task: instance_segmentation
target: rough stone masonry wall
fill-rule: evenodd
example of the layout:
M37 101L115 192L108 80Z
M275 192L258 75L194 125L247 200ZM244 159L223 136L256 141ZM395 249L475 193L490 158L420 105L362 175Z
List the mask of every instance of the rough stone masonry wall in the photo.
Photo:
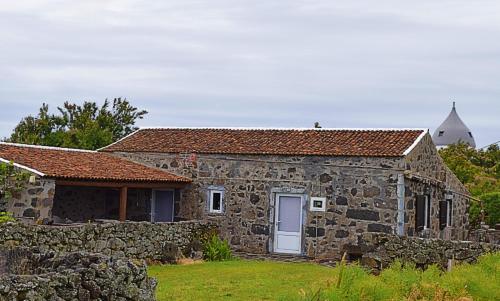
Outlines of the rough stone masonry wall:
M111 188L89 187L67 186L57 186L54 199L54 206L52 211L54 221L59 222L67 221L78 222L86 222L98 219L118 219L119 213L119 190ZM128 190L127 215L127 220L138 221L149 221L150 217L151 189L138 189L132 188Z
M414 237L402 237L394 235L372 233L368 234L363 234L360 238L360 243L363 247L364 254L362 258L362 263L372 268L379 270L388 266L397 259L407 262L413 263L420 267L424 268L432 264L437 264L444 268L448 267L448 260L451 259L461 262L473 263L482 255L487 253L500 251L500 245L481 243L466 241L455 241L436 239L425 239Z
M478 242L484 242L489 243L496 244L500 245L500 225L498 224L497 223L497 228L491 228L487 225L481 225L483 226L479 229L475 229L470 231L469 234L469 240L475 241Z
M6 211L13 213L14 217L28 219L34 221L51 219L52 213L52 208L55 191L55 181L50 179L43 179L36 175L36 179L35 183L26 183L24 188L20 191L15 193L11 199L7 200ZM2 211L1 207L0 211Z
M66 254L58 256L53 252L38 252L25 248L18 248L10 249L0 248L0 259L4 258L6 264L0 277L0 300L120 300L155 300L155 290L156 284L155 280L147 276L147 270L144 261L132 261L124 258L120 259L112 259L101 254L91 254L80 252Z
M212 155L201 154L180 156L175 154L133 153L117 153L117 155L148 165L165 169L171 172L193 178L193 183L182 191L180 206L176 212L177 218L210 220L218 222L221 226L221 232L225 234L235 250L253 253L266 253L272 250L273 241L274 207L275 194L279 192L298 193L305 194L307 198L321 196L327 199L326 212L309 212L309 201L304 205L303 254L313 257L335 258L342 254L343 247L357 242L357 234L367 232L382 232L393 233L397 214L397 200L396 191L397 175L403 173L405 165L401 158L334 157L290 156ZM207 197L209 187L223 187L225 191L224 214L211 214L207 212Z
M451 239L463 240L468 239L468 228L469 224L468 215L469 200L467 196L469 193L465 187L445 164L439 155L430 135L427 133L416 147L405 157L406 169L410 173L405 180L405 204L406 212L405 233L410 236L415 236L432 238ZM419 232L415 232L415 203L417 195L423 195L427 188L431 197L431 225L430 229ZM439 227L439 201L445 200L445 191L453 191L453 207L452 226L441 230Z
M64 226L27 225L20 223L10 223L0 224L0 245L10 246L35 247L45 251L66 252L84 251L119 257L123 257L164 261L171 261L177 259L182 255L189 256L194 252L200 252L196 237L214 227L208 223L192 221L193 222L163 223L136 222L95 224L79 224Z
M117 203L119 202L119 191L106 188L92 187L57 186L54 199L53 218L56 222L66 221L79 222L86 222L89 220L100 219L104 219L114 208L118 207ZM118 212L114 215L118 217Z

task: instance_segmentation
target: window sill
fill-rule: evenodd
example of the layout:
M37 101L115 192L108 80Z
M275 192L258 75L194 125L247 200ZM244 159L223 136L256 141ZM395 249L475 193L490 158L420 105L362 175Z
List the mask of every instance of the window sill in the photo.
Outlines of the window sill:
M225 216L225 212L207 212L206 215L210 217L213 216L211 217L216 217Z

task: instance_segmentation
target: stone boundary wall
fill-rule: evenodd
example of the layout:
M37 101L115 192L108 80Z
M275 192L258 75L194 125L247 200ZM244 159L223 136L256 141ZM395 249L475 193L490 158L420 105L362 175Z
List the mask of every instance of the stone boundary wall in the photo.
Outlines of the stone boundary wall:
M123 258L116 259L100 254L91 254L82 252L68 253L59 257L53 252L37 252L27 248L19 248L7 249L0 249L0 258L5 258L4 274L0 274L0 300L140 300L149 301L155 300L156 281L147 276L147 269L144 261L133 261Z
M184 221L186 222L166 223L132 222L121 223L83 224L62 226L30 225L19 223L10 223L0 224L0 245L8 246L35 247L45 251L54 251L58 253L67 252L83 251L102 254L115 257L124 257L166 262L173 261L183 256L190 257L196 257L201 256L201 246L197 237L216 227L212 224L198 221Z
M500 251L500 245L465 241L454 241L435 239L426 239L414 237L400 237L395 235L381 234L364 234L360 238L359 246L363 252L361 260L362 264L377 270L387 267L398 258L404 262L413 262L418 267L424 268L432 264L436 264L444 268L446 268L450 259L460 262L474 263L479 256L487 253Z
M495 244L500 244L500 229L481 228L483 229L479 229L471 230L469 233L469 239L473 241L490 243Z

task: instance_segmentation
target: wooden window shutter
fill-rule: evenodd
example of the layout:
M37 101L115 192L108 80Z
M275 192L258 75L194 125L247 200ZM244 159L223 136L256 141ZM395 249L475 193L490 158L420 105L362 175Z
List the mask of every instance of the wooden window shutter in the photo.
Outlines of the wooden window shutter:
M447 201L439 201L439 225L441 230L445 229L447 225Z
M425 221L425 196L423 195L417 195L416 199L415 210L415 225L416 231L421 231L424 229Z

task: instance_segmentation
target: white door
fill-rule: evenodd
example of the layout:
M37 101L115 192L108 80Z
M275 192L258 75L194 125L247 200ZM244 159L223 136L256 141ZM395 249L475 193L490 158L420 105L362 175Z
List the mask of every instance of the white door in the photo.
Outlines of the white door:
M151 205L151 222L173 222L174 218L174 190L153 190L153 199Z
M285 194L277 194L276 198L275 223L275 230L274 251L278 253L301 254L302 219L303 195Z

